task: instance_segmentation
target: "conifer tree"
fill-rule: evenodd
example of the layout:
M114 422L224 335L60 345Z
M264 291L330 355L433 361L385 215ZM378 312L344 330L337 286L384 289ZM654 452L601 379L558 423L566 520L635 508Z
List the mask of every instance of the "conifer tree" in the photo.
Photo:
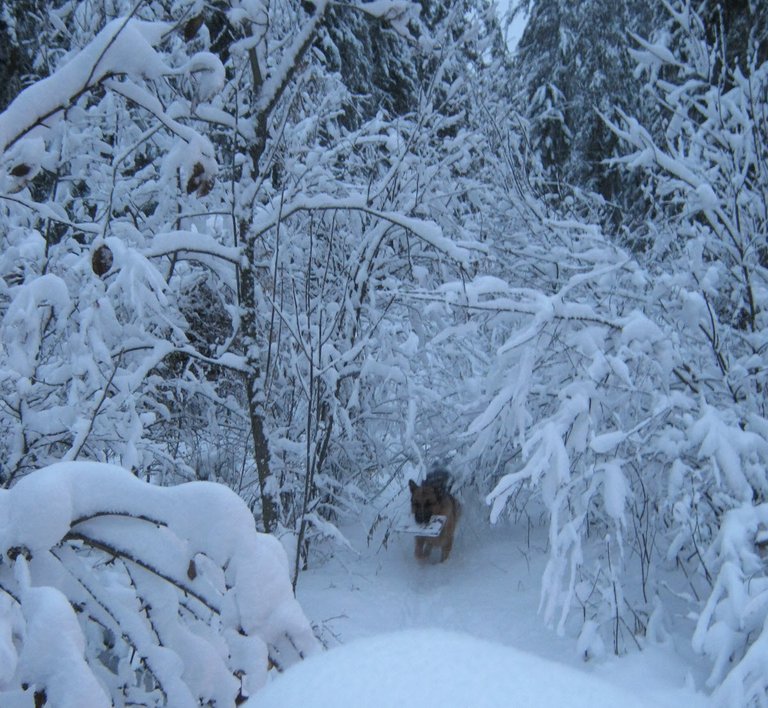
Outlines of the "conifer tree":
M625 0L615 3L592 0L575 3L564 0L542 0L532 4L530 18L517 49L514 72L521 77L515 106L529 121L531 142L541 159L547 183L543 191L562 196L581 191L599 195L603 221L615 228L633 217L632 211L644 211L640 195L631 179L605 162L615 155L618 141L599 116L615 106L638 113L644 111L639 81L633 76L634 65L627 50L630 33L648 25L654 15L654 3Z

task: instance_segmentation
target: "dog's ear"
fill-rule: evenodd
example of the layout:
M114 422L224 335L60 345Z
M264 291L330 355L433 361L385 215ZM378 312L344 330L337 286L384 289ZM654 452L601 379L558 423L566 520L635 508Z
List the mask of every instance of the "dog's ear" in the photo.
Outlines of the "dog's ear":
M412 494L418 489L418 485L416 484L414 480L410 479L408 480L409 488Z

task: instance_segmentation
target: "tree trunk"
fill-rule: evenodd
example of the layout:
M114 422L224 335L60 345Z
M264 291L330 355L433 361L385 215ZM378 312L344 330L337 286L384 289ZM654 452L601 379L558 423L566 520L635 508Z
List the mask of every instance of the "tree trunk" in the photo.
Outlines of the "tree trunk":
M242 239L243 260L238 273L240 294L241 322L247 370L245 380L254 454L259 484L263 528L266 533L274 532L279 520L279 489L270 469L270 455L266 421L263 372L258 341L257 296L258 285L254 268L256 251L256 237L251 233L247 223L244 219L239 226ZM252 176L255 181L263 168L260 164L268 140L268 118L299 67L315 36L326 10L327 0L316 3L316 10L308 22L301 44L294 51L292 64L283 70L274 89L267 98L260 97L266 82L260 69L256 51L252 48L249 53L249 60L252 76L256 112L253 117L256 129L256 136L249 148L252 162Z
M251 429L253 440L253 451L258 475L262 514L263 530L268 533L274 532L278 521L277 487L272 478L270 467L270 457L269 446L265 430L262 400L262 382L257 368L255 373L246 374L246 383L249 399L249 412Z
M263 530L268 533L273 532L276 528L279 516L279 509L277 501L278 490L271 473L269 444L265 424L265 412L264 385L259 344L257 340L258 327L257 316L257 285L254 267L255 259L255 241L245 225L241 225L244 261L239 271L243 341L247 371L244 375L253 445L253 452L257 470L261 502Z

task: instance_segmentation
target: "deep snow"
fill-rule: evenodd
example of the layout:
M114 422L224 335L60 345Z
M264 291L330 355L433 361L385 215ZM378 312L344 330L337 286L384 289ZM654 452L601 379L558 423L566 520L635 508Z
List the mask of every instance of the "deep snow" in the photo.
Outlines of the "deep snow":
M586 661L577 653L576 636L560 636L545 627L538 611L541 572L545 563L544 532L503 521L491 528L478 505L474 514L464 510L452 556L444 564L419 564L413 557L411 535L391 535L387 548L366 545L369 523L362 518L356 526L343 529L355 551L340 549L301 575L296 593L302 607L331 650L344 644L337 652L301 665L292 680L293 669L276 678L261 700L272 697L272 705L288 708L300 695L304 707L369 705L461 707L471 705L503 705L491 700L515 688L523 706L548 705L545 699L571 683L575 693L588 685L573 677L595 678L638 700L640 705L699 708L710 705L709 697L698 691L706 676L706 666L692 651L682 629L692 630L692 619L667 618L670 631L661 641L645 640L642 652L635 650L617 659L608 651L603 659ZM446 698L435 704L416 700L424 691L418 684L440 682L450 676L457 676ZM488 683L486 704L468 701L479 684L470 676L459 678L467 668ZM384 692L382 701L371 704L358 693L365 684ZM418 655L428 647L433 655L420 672L406 668L418 666ZM462 662L460 657L481 656L493 665L480 668L475 658ZM464 649L455 634L436 634L432 629L468 635ZM429 630L425 634L383 635L401 630ZM505 646L526 653L527 657L504 651ZM403 703L396 696L410 694L414 700ZM524 672L511 668L518 662L528 667ZM388 651L405 655L386 659ZM581 705L574 694L572 702L559 705ZM325 692L318 687L324 681L330 684ZM328 695L336 696L336 703L328 703ZM409 643L417 648L404 652Z
M548 708L559 706L579 708L650 708L655 704L641 696L634 696L600 679L527 653L466 635L433 629L421 629L380 635L355 641L320 656L314 656L265 688L252 703L255 707L304 708L416 708L448 706L458 708Z

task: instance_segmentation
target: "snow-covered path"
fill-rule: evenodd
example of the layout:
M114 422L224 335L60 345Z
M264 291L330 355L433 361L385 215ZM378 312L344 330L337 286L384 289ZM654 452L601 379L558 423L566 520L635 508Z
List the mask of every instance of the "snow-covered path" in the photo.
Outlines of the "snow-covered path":
M368 548L365 541L369 525L361 521L359 526L343 529L357 552L339 550L329 561L302 574L297 593L302 607L329 646L396 630L434 628L460 632L521 650L599 676L639 696L647 697L662 706L696 708L708 705L706 697L691 687L701 687L705 674L683 638L652 646L618 659L584 662L576 653L574 637L559 637L553 630L546 629L538 612L539 582L545 558L541 531L528 537L528 530L507 525L489 529L486 522L464 516L451 558L444 564L419 565L413 558L411 536L391 536L387 549Z

